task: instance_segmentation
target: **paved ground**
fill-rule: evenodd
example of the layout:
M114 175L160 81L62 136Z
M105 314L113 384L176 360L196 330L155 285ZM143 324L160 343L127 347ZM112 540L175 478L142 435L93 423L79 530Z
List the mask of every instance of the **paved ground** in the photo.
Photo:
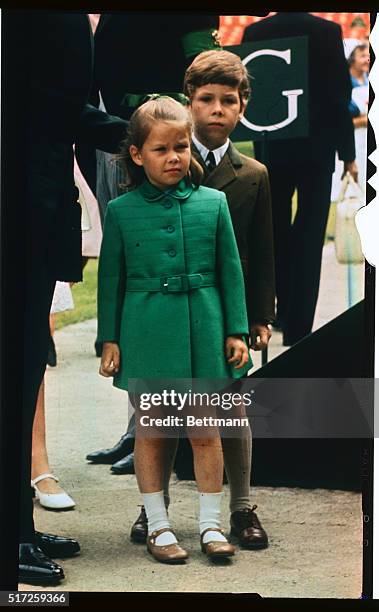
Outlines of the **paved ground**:
M359 494L350 492L277 488L257 488L252 492L254 501L259 505L259 515L270 537L270 548L259 552L240 551L230 565L214 566L201 554L198 542L196 521L197 501L194 483L172 480L172 513L177 534L191 555L185 566L165 566L156 562L147 554L144 546L134 545L128 540L128 532L137 512L140 499L134 476L114 476L109 473L109 466L87 465L85 455L90 451L113 444L124 431L127 412L125 395L97 374L98 362L93 353L96 321L89 321L57 331L58 367L47 372L47 410L48 444L51 463L62 484L78 503L73 511L55 513L44 510L36 502L35 511L37 529L78 537L82 547L82 554L74 559L62 561L67 578L56 590L85 591L257 592L266 597L312 597L359 598L361 590L362 551L361 546L361 499ZM347 308L346 285L346 267L336 265L332 243L324 248L324 265L315 328L320 326ZM270 350L271 358L283 350L280 334L275 333ZM353 272L357 279L356 299L362 295L363 268L358 268ZM223 508L224 526L228 523L226 491ZM20 585L20 589L33 590L29 585Z

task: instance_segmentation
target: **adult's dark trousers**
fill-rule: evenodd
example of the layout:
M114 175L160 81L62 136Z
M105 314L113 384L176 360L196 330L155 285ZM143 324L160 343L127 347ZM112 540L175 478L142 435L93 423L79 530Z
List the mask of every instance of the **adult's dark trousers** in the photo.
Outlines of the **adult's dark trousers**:
M29 226L29 235L27 241L27 259L25 281L24 352L23 406L22 423L22 439L20 511L20 542L34 542L35 534L33 516L33 505L31 489L31 459L32 431L38 393L45 371L48 348L49 330L49 315L55 284L48 267L47 242L39 232L33 223L35 231Z
M283 339L285 344L293 344L311 332L318 298L322 256L326 227L330 205L331 183L333 170L329 167L316 167L309 164L294 164L289 166L269 165L269 171L272 202L277 304L277 317L281 322L283 330ZM297 189L297 211L293 224L291 220L292 199L295 189Z
M115 160L114 155L100 150L96 150L97 175L96 184L96 194L99 210L102 228L104 225L104 220L108 202L116 198L124 192L122 185L125 181L125 174L117 161Z

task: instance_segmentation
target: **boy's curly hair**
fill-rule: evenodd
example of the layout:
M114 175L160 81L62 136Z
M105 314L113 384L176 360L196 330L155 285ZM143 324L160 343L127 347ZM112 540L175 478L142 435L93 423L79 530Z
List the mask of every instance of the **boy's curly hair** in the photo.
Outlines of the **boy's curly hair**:
M210 84L216 84L227 85L238 89L240 101L243 106L248 102L251 92L248 72L240 57L233 53L225 50L213 50L199 53L186 71L184 79L184 93L191 99L197 88Z
M168 96L163 96L149 100L136 109L130 119L125 140L122 142L120 152L116 157L126 174L127 178L126 183L122 186L130 189L134 188L142 183L146 176L143 167L136 165L133 161L130 154L130 146L135 145L137 149L141 149L149 134L155 122L159 121L180 123L185 125L190 137L192 133L192 122L190 114L187 108L178 102ZM187 179L196 185L200 184L203 175L203 171L199 163L191 156L190 168Z

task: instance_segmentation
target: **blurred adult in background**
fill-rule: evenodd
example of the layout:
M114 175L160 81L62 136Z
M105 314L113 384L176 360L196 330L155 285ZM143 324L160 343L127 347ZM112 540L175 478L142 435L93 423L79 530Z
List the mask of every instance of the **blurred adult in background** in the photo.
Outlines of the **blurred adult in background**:
M66 282L58 281L56 283L51 306L49 319L50 333L47 361L47 365L54 368L57 364L57 354L54 340L55 326L55 315L58 313L73 309L74 305L70 283Z
M26 270L24 333L22 452L20 515L19 578L21 582L36 584L54 584L64 578L63 568L51 561L50 556L68 556L77 551L78 543L73 540L37 534L34 529L32 500L30 482L32 429L38 392L44 375L48 347L49 329L49 314L56 281L80 281L82 276L81 227L81 208L78 202L78 191L74 184L73 165L73 144L77 137L93 146L115 153L125 133L126 123L123 119L112 117L87 104L92 78L93 52L92 35L88 18L85 14L33 10L8 12L7 23L13 36L21 41L22 62L17 62L23 69L18 76L26 104L24 114L17 119L25 126L22 146L25 151L26 199L24 223L26 238Z
M366 184L366 168L367 146L367 135L368 113L369 90L368 71L369 73L370 57L368 43L364 42L356 46L349 56L348 63L352 86L352 97L349 106L350 113L353 119L355 140L356 158L359 175L359 182L361 187L365 192Z
M355 161L354 130L348 107L351 96L351 84L344 53L340 25L302 12L279 13L246 27L242 42L261 41L287 37L308 36L309 96L309 136L304 138L268 140L268 159L262 160L262 148L259 142L255 143L256 157L268 166L272 197L277 304L277 325L283 329L283 345L290 346L311 332L318 295L323 245L330 204L331 183L335 160L335 151L344 163L344 172L349 171L357 180L357 167ZM296 188L298 196L296 219L291 223L292 197Z
M49 510L67 510L75 507L75 502L61 487L58 483L60 479L51 472L46 442L45 396L45 384L43 379L39 390L35 415L33 425L32 450L32 460L31 483L36 498L43 507ZM76 550L79 552L79 545Z
M58 478L51 472L50 467L46 442L45 392L45 382L43 379L38 393L36 410L34 418L32 437L32 457L31 482L35 495L41 506L51 510L63 510L73 508L75 504L74 500L60 487ZM46 365L54 368L57 364L57 357L53 337L55 326L55 314L74 309L74 305L70 283L57 281L55 286L50 313L50 339Z
M367 41L361 44L357 44L349 56L348 61L349 69L353 88L364 86L368 86L368 74L370 63L369 47Z
M89 259L97 259L100 253L102 234L101 221L97 201L82 174L75 158L74 161L74 169L75 183L79 190L79 200L82 206L87 212L87 223L83 230L83 216L82 219L82 246L83 270Z

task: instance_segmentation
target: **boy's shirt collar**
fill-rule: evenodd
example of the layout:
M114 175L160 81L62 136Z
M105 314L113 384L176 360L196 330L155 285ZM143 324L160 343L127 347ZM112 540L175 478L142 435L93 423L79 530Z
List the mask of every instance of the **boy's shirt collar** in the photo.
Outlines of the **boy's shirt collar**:
M229 137L226 142L226 143L216 149L213 149L212 152L214 154L215 160L216 165L218 165L225 154L229 146L230 142ZM210 150L205 147L196 137L193 133L192 136L192 140L195 146L198 150L205 163L207 157Z

